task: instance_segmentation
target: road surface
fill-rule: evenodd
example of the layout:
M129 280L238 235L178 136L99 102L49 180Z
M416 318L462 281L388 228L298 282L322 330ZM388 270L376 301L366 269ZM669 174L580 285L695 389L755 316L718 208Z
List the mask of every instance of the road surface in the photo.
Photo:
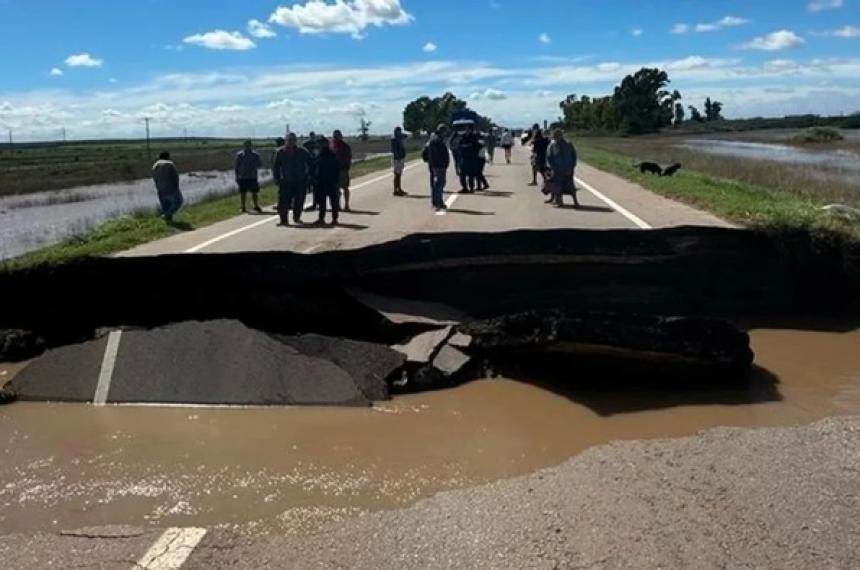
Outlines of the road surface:
M537 188L528 186L530 171L526 149L516 146L513 164L496 163L486 168L491 191L465 195L457 193L459 184L452 167L449 173L446 200L449 209L446 215L436 215L430 207L428 169L419 161L410 163L402 181L410 197L398 198L392 197L390 172L373 174L354 180L353 213L342 213L340 228L322 228L310 226L283 228L277 226L277 217L270 214L260 216L244 215L203 228L144 245L123 254L133 256L157 255L179 253L222 253L244 251L272 251L285 250L303 253L355 248L396 239L412 233L463 231L493 232L531 228L642 229L689 225L728 225L714 216L658 196L620 178L581 164L577 172L582 209L556 208L543 204L544 197ZM303 222L314 222L316 212L305 212Z

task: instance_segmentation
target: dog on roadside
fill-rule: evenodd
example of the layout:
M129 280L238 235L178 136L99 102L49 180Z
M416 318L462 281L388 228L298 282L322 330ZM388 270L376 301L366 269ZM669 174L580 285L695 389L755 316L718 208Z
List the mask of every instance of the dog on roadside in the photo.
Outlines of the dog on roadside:
M660 165L656 163L652 162L642 162L635 165L639 169L642 174L649 173L662 177L663 171Z
M662 175L660 176L670 177L677 173L682 167L682 164L679 163L675 163L663 170Z

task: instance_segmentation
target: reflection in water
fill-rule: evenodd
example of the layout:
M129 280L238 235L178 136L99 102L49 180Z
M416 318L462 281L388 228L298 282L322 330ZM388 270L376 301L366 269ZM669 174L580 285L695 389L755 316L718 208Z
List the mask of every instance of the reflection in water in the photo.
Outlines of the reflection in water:
M752 333L759 371L750 386L665 389L631 380L586 386L574 377L545 386L504 380L476 382L454 390L400 398L372 409L161 409L18 404L0 409L0 444L4 459L0 467L0 532L120 523L171 525L233 525L251 531L299 532L316 528L318 524L365 511L402 506L439 491L519 475L559 463L589 447L613 440L685 436L714 426L768 426L809 422L829 415L860 414L860 332L837 333L760 330Z

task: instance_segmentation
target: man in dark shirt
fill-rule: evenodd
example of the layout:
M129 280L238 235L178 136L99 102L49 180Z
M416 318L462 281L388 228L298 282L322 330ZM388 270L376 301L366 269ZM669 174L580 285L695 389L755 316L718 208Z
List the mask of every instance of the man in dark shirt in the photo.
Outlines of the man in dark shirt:
M344 140L341 130L335 130L333 133L333 139L331 148L337 160L339 168L339 176L338 185L344 196L344 211L350 212L350 192L351 178L350 173L353 158L351 146ZM328 144L322 143L320 147L321 151L326 148Z
M315 160L319 152L319 139L314 131L310 131L308 138L302 145L304 149L308 152L312 160ZM313 185L313 176L308 179L309 186L307 190L312 195L312 205L307 208L308 211L315 211L318 207L317 194L314 190Z
M278 210L281 226L289 226L289 217L291 212L295 223L300 224L304 203L313 165L313 160L307 150L297 145L297 139L295 133L290 133L285 146L279 149L276 153L273 165L273 177L279 189L279 197Z
M240 195L241 201L241 212L247 212L246 205L246 197L249 192L253 199L254 210L258 213L263 213L259 203L259 194L260 190L259 181L259 170L262 164L261 158L258 153L254 151L253 144L251 140L244 142L244 149L237 154L235 160L235 177Z
M441 213L448 209L444 202L444 189L446 185L447 171L450 165L451 157L447 146L444 140L445 133L447 129L444 124L440 124L423 151L422 155L430 170L431 180L431 195L432 205L437 213Z
M390 142L392 158L392 167L394 179L393 185L394 189L393 196L406 196L407 194L402 187L402 176L405 169L406 151L403 141L404 136L401 127L396 127Z
M531 139L533 151L532 154L532 161L533 179L530 185L537 186L537 175L540 174L543 179L546 180L546 167L547 151L549 144L549 140L544 136L542 131L538 125L534 125Z
M317 194L317 199L319 207L319 216L316 224L324 225L327 208L327 203L331 205L332 217L332 224L337 226L340 206L339 189L342 171L340 161L335 151L322 139L319 152L315 161L314 176L314 187Z

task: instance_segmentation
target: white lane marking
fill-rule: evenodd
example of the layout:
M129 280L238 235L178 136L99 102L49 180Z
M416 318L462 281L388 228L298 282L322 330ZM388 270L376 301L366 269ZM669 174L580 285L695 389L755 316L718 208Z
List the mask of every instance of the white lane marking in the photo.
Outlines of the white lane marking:
M168 528L160 537L138 561L137 566L146 570L177 570L182 566L205 535L207 531L201 528Z
M577 177L575 179L576 183L583 187L614 210L629 220L640 229L652 229L652 226L634 214L606 196L587 183Z
M446 207L451 208L457 200L459 198L459 194L452 194L445 202ZM436 216L443 216L447 215L447 210L436 211Z
M93 404L98 405L103 405L107 402L121 338L122 334L122 330L110 331L108 338L96 388L93 400Z
M275 215L266 218L215 237L184 251L187 254L200 252L210 246L255 228L278 220L279 216ZM357 185L350 190L355 191L384 180L393 177L393 173L389 172L384 175L379 176ZM404 172L418 166L421 162L415 161L405 167ZM311 196L308 200L312 200Z

